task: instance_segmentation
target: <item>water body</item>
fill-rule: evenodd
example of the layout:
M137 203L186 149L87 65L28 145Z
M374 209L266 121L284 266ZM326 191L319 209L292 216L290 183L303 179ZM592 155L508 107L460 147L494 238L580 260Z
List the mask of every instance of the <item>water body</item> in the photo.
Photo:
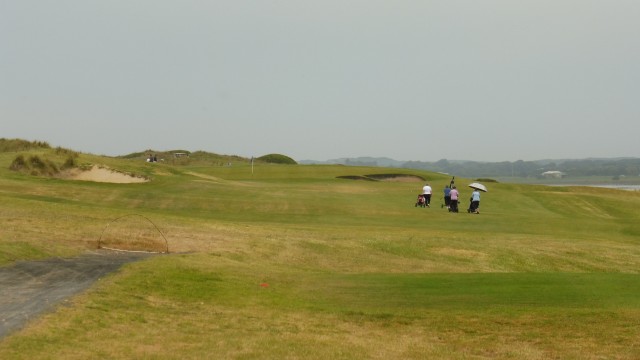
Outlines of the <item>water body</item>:
M581 186L590 187L605 188L621 190L634 191L640 191L640 185L633 185L607 184L545 184L548 186Z
M640 191L640 185L623 185L615 184L609 185L605 184L603 185L584 185L586 186L616 189L623 190L636 191Z

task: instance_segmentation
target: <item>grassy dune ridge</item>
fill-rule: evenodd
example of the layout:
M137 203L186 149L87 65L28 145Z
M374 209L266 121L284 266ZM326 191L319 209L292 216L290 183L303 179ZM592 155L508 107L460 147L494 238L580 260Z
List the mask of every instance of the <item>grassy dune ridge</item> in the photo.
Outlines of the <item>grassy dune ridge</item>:
M363 358L532 359L561 359L635 358L640 351L640 246L640 193L582 187L554 187L493 183L482 197L481 215L452 214L441 208L441 190L451 177L417 170L319 165L279 165L259 163L254 166L235 158L231 167L196 160L185 164L147 163L140 159L109 158L79 153L78 163L96 164L150 178L151 182L138 184L112 184L33 176L9 170L15 151L0 154L0 264L7 265L16 260L75 255L94 247L106 226L117 228L132 243L149 224L135 218L113 223L115 218L137 213L153 221L167 238L172 253L129 265L103 280L68 305L32 321L25 329L0 342L0 358L318 358L359 359ZM413 207L423 182L341 180L337 177L399 173L424 177L435 190L431 209ZM471 179L456 179L462 195L461 209L466 209ZM34 149L41 157L54 156L52 149Z

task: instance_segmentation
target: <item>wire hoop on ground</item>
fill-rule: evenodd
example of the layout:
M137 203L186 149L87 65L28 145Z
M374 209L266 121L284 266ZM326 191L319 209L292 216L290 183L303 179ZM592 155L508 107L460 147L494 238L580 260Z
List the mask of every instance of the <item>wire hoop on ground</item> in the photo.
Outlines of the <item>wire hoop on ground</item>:
M165 236L155 223L145 216L138 214L128 214L111 220L105 227L102 232L98 241L98 248L103 249L128 252L159 253L169 253L168 241Z

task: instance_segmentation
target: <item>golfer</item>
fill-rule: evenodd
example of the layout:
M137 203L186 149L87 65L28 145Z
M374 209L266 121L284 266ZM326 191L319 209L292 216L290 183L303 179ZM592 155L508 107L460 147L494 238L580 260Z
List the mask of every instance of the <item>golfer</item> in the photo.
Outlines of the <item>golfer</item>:
M473 190L471 197L471 201L469 211L470 213L474 213L479 214L480 195L480 191L476 189Z
M427 207L430 207L430 202L432 193L432 189L428 183L423 187L423 195Z
M450 204L449 211L452 212L458 212L458 205L459 193L455 185L451 188L450 195Z
M446 185L444 189L444 205L449 209L450 204L451 200L451 196L450 195L451 189L449 185Z

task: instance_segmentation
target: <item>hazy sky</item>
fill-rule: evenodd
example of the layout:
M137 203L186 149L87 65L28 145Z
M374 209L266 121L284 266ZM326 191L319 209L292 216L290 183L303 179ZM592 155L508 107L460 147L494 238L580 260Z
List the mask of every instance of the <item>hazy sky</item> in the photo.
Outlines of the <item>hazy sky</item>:
M435 161L443 158L492 161L625 156L640 157L640 0L382 0L252 0L0 0L0 137L47 141L52 145L98 154L121 155L146 149L203 151L251 157L280 152L297 160L384 155L399 160Z

